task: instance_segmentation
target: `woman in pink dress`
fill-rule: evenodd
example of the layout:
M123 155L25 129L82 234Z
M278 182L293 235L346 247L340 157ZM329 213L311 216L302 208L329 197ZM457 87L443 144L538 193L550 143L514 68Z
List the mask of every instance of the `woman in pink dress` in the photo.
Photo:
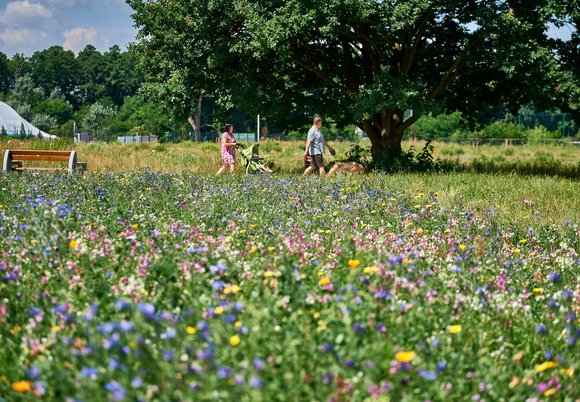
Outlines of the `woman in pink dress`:
M222 136L221 141L221 153L222 167L218 170L217 175L222 174L229 170L230 173L233 173L235 168L235 150L238 145L233 134L234 127L231 123L226 123Z

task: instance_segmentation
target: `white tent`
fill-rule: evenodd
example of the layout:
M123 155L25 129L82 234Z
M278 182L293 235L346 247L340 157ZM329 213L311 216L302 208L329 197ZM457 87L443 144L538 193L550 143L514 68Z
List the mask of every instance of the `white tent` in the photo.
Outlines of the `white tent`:
M0 131L2 128L10 135L19 135L23 126L25 131L28 135L41 137L46 140L55 139L58 137L49 134L35 127L19 115L14 109L4 102L0 102Z

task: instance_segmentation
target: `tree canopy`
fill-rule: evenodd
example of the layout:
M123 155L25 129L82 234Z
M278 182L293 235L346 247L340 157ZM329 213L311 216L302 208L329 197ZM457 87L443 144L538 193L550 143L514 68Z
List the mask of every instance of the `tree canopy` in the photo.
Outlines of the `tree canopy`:
M514 109L531 101L543 106L555 106L574 113L579 97L577 70L578 52L578 8L575 0L532 0L528 1L454 0L450 1L424 0L164 0L160 1L126 0L135 10L133 17L139 32L141 59L150 92L174 107L187 111L201 93L226 106L234 102L245 111L267 115L289 125L301 125L314 114L329 116L338 122L354 122L367 133L371 141L373 158L400 153L403 131L429 111L461 111L474 114L485 101L503 102ZM574 32L571 40L567 42L550 38L547 33L549 24L570 24ZM412 116L405 120L405 110L412 110Z

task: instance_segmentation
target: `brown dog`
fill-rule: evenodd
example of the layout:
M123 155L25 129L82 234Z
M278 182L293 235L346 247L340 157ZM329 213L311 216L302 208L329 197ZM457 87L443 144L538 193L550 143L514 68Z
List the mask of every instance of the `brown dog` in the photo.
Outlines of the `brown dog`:
M340 173L357 174L361 174L366 173L366 168L362 164L355 162L336 162L327 174L327 176L334 174Z

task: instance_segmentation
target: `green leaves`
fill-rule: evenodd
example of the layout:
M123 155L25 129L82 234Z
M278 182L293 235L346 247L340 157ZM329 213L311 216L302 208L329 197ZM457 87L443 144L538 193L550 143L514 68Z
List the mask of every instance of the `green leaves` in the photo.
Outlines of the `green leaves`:
M252 0L174 1L155 3L127 0L136 10L134 18L140 32L143 67L151 84L169 85L164 90L175 95L158 99L169 103L179 98L182 109L201 93L219 102L225 100L252 114L261 113L289 128L301 126L306 115L323 114L341 123L359 122L373 142L373 156L398 145L403 130L425 112L441 107L447 111L475 112L482 103L509 102L516 104L540 98L549 103L565 108L577 85L563 85L567 77L559 73L559 62L545 33L545 25L556 13L562 17L574 9L543 2L509 7L506 3L488 0L477 2L422 0L403 1L335 0L256 1ZM413 109L415 117L404 126L396 120L404 109ZM554 95L554 87L559 87L559 96ZM495 83L494 89L487 85L490 81Z

